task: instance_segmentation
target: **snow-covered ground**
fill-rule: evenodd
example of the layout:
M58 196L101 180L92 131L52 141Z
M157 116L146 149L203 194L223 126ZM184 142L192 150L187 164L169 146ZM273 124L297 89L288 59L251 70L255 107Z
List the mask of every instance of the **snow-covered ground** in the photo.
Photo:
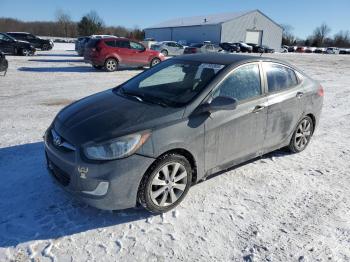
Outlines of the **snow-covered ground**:
M184 201L176 210L160 216L153 216L141 209L134 209L114 212L100 211L73 200L52 182L45 169L42 134L60 109L75 100L96 92L113 87L141 71L129 68L113 73L95 71L76 56L71 44L56 44L53 51L38 52L34 57L8 57L10 67L6 78L0 77L0 261L231 261L350 261L350 63L350 56L303 54L275 54L271 56L286 60L305 70L309 75L321 82L325 89L325 100L321 122L309 147L303 153L292 155L278 151L230 170L193 187Z

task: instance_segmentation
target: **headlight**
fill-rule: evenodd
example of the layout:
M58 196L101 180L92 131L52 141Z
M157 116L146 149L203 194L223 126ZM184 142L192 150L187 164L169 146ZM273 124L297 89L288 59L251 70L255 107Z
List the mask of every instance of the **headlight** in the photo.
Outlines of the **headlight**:
M88 145L84 147L84 152L87 158L94 160L110 160L123 158L131 155L135 152L146 142L150 135L147 131L146 133L129 135L118 138L102 143L98 144Z

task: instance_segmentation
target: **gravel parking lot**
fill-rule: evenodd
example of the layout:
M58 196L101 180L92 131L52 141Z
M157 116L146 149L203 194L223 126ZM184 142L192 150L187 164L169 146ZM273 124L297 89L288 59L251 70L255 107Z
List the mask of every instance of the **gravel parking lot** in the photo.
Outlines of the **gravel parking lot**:
M7 76L0 79L0 261L14 260L19 261L77 261L128 261L350 261L350 55L288 54L268 54L270 56L286 60L300 68L322 84L325 89L325 98L321 121L310 145L304 152L294 155L280 150L230 170L193 187L184 201L176 210L159 216L153 216L141 209L134 209L114 212L100 211L77 202L52 183L45 168L42 135L60 109L75 100L117 85L142 71L128 68L112 73L97 71L75 54L72 44L57 44L55 50L39 52L33 57L8 56L10 66Z

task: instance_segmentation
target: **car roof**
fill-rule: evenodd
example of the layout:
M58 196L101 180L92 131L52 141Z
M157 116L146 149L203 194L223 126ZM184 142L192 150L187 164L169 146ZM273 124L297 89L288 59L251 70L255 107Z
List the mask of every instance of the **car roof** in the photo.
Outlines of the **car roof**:
M290 66L292 66L288 63L280 60L267 57L263 57L250 55L230 54L220 53L207 53L205 54L192 54L179 56L173 59L183 60L188 61L193 61L207 63L212 64L216 64L231 65L244 63L249 62L265 61L269 61L284 64Z
M29 34L31 33L25 32L7 32L7 34Z

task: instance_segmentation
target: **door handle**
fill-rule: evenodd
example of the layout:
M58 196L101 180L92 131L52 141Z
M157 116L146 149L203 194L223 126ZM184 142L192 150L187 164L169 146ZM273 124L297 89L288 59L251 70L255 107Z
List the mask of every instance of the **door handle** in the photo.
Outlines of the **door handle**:
M258 105L254 108L253 113L257 113L261 111L265 108L265 106L259 105Z
M304 94L303 92L297 92L296 97L300 99L300 97L301 99Z

